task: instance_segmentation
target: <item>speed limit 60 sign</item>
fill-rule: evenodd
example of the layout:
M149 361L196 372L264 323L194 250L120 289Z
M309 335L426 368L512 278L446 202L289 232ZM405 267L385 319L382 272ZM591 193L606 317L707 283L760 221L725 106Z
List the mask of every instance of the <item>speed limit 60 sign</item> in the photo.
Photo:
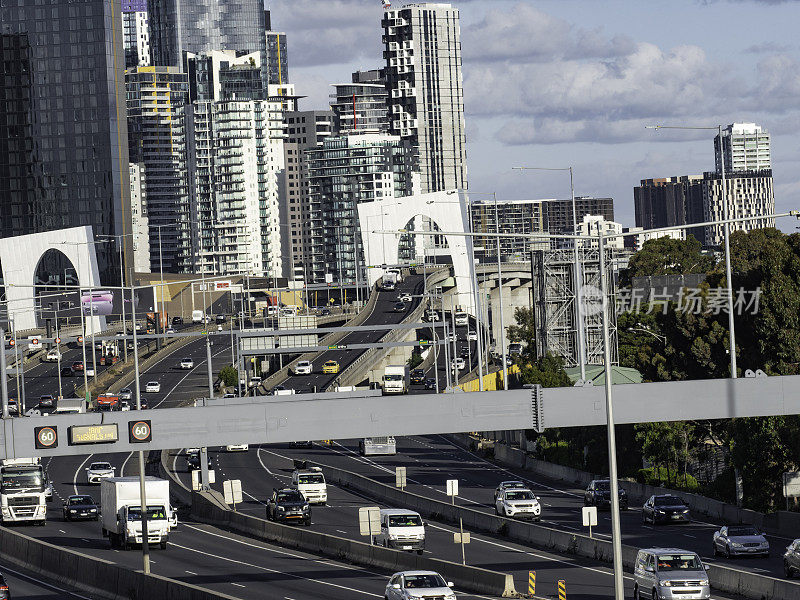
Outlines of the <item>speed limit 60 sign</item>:
M128 421L129 429L129 443L147 443L152 441L152 437L151 420L139 420L137 421Z
M56 448L58 444L57 426L43 426L34 428L35 440L35 449L49 449Z

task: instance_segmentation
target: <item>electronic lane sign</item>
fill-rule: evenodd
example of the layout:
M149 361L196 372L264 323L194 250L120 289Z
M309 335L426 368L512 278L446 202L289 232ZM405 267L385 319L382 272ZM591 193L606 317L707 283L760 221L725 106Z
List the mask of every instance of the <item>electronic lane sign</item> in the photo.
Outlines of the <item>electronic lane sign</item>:
M113 443L118 441L118 426L115 422L111 424L89 425L77 425L69 427L69 445L75 445L105 443Z
M49 449L56 448L58 444L57 426L43 426L34 428L35 440L35 449Z
M128 421L129 443L148 443L152 441L152 435L151 420L140 420L136 421Z

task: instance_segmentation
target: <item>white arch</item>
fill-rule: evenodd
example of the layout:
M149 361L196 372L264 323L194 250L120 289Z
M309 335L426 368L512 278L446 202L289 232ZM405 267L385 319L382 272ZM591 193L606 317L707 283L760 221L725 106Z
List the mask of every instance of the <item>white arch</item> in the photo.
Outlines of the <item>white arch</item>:
M78 276L79 285L83 287L100 287L100 281L91 226L85 226L0 239L0 264L2 268L9 314L14 316L14 327L19 331L36 328L34 291L33 286L36 269L46 251L53 249L62 252L72 264ZM90 326L89 320L94 319L94 332L105 330L105 317L92 317L87 320L87 332Z
M359 204L358 211L366 266L378 265L367 269L368 282L372 286L384 273L380 265L394 265L398 263L400 234L392 235L374 233L378 231L395 231L404 228L413 218L421 215L429 218L443 231L470 232L470 218L466 193L459 190L450 190L389 199ZM452 258L458 296L457 303L474 316L473 274L474 264L471 260L473 253L471 236L445 235Z

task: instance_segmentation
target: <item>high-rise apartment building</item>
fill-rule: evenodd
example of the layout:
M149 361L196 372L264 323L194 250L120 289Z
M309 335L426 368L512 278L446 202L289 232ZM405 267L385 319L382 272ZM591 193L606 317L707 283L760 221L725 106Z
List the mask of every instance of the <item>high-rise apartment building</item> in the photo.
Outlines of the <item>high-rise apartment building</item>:
M702 184L704 213L702 221L715 221L724 219L725 213L723 198L727 198L727 213L729 218L751 217L774 213L774 194L772 173L770 169L759 171L725 173L727 192L724 196L721 176L717 173L705 173ZM717 247L722 246L724 233L722 225L705 226L703 245ZM731 231L741 230L748 231L775 226L775 219L756 220L735 223L730 226Z
M312 273L311 250L311 211L309 197L309 183L307 178L306 155L307 150L321 147L324 139L332 135L334 114L330 111L291 111L284 113L285 135L284 147L285 157L285 169L282 198L282 217L284 240L293 266L290 270L294 280L310 281Z
M382 22L390 121L390 132L410 142L416 150L421 189L416 193L425 193L449 189L467 189L466 146L461 58L459 11L446 3L414 3L399 9L386 11Z
M265 83L272 85L282 85L289 82L288 69L288 57L287 40L285 32L272 31L270 11L265 11L265 43L266 47L265 62Z
M563 200L543 200L543 212L546 231L553 234L570 233L574 230L573 223L573 204L571 198ZM607 221L614 221L614 206L612 198L599 198L576 196L575 201L575 209L577 213L575 223L580 224L586 215L600 215Z
M770 135L768 131L755 123L733 123L722 130L722 134L714 137L716 172L721 172L720 158L724 158L725 169L726 173L749 171L762 171L771 168L770 141Z
M330 137L324 140L321 148L306 150L311 220L310 244L311 248L311 282L324 282L326 274L332 276L334 281L348 283L364 282L364 257L357 205L366 202L387 202L408 194L410 186L409 177L406 168L409 152L408 147L399 136L377 133L355 134Z
M129 167L124 87L124 55L120 27L119 5L108 0L81 0L45 4L36 0L0 1L0 236L5 237L90 225L95 235L123 235L126 266L132 267ZM97 244L96 249L101 280L109 284L119 281L118 251L113 244ZM55 281L62 277L63 271L51 274Z
M189 173L187 162L186 127L186 105L188 101L188 78L178 67L150 66L130 68L125 74L128 102L129 151L131 162L143 165L146 175L146 204L149 229L150 267L152 272L164 271L174 273L191 272L193 264L190 230Z
M284 171L283 116L280 103L267 100L261 82L261 52L238 56L234 51L187 55L191 104L188 108L188 159L191 174L192 236L195 253L195 270L227 274L244 273L273 276L280 275L282 251L279 211L280 177Z
M147 66L151 65L147 4L147 0L122 0L122 18L123 44L125 55L125 69L140 66Z
M331 108L335 115L335 133L351 133L357 131L366 131L389 132L389 122L385 70L358 71L352 74L352 83L334 84L335 92L331 94Z
M134 271L140 273L151 272L149 237L149 221L147 217L146 192L146 178L144 165L140 163L130 163L130 177L132 229L133 237Z
M214 51L232 51L242 53L259 52L262 56L265 52L265 34L264 11L261 0L197 0L187 3L176 0L148 0L148 11L152 65L182 66L185 53L201 54Z
M492 200L481 200L471 202L472 226L475 233L489 233L514 234L520 237L500 237L500 253L502 261L517 260L529 260L531 250L550 249L550 242L544 238L537 240L522 235L544 232L544 200L501 200L496 203ZM497 238L488 236L479 236L474 238L474 255L481 262L497 262Z

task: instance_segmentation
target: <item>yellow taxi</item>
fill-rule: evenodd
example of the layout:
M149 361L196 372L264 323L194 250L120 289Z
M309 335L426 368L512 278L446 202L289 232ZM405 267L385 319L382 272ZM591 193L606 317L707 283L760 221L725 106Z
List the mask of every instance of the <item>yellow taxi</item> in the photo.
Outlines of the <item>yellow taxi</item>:
M335 374L339 372L339 363L334 360L329 360L324 363L322 369L324 374Z

